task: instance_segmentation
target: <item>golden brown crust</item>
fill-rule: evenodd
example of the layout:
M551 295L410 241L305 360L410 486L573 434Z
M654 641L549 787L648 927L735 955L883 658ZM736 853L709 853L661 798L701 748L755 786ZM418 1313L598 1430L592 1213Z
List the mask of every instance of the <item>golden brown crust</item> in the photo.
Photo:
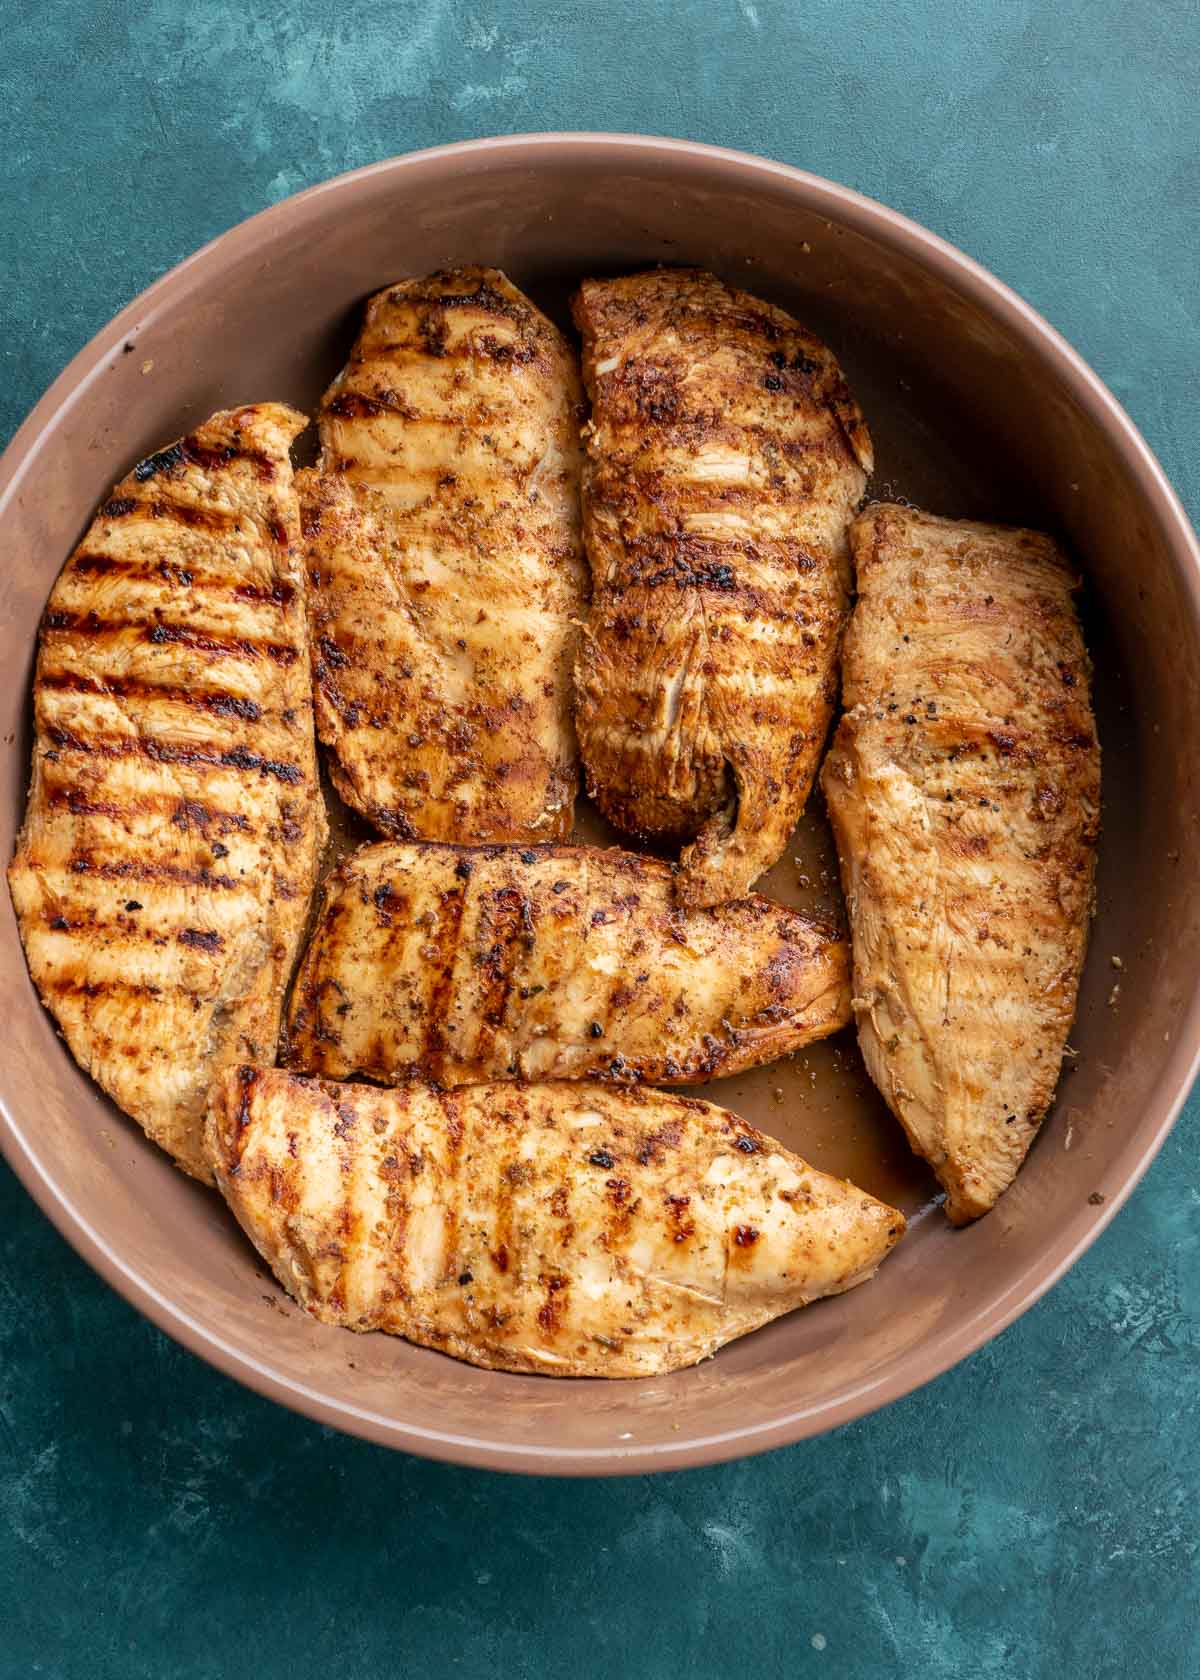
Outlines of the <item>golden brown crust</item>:
M327 883L324 907L297 978L289 1023L289 1066L334 1078L362 1075L392 1083L420 1076L447 1086L511 1078L538 1080L593 1077L690 1085L772 1061L838 1029L850 1020L849 946L827 925L759 897L687 912L673 905L669 866L617 850L577 847L471 849L429 844L380 844L353 854Z
M308 422L291 409L267 403L220 413L185 438L143 461L112 492L54 586L42 623L34 688L35 742L31 798L8 876L32 976L79 1062L188 1173L210 1176L200 1141L209 1082L230 1061L274 1056L283 994L302 931L325 827L316 771L298 517L288 446Z
M311 576L310 604L318 730L331 752L338 792L388 836L480 842L565 838L571 828L577 777L570 673L587 590L578 508L580 384L574 355L557 329L498 270L466 268L399 283L372 298L350 361L323 400L321 471L300 479Z
M1100 759L1089 695L1090 667L1071 599L1076 580L1059 548L1039 533L942 519L905 507L876 504L851 527L860 595L844 650L845 712L822 774L851 917L860 1044L872 1077L947 1190L947 1214L959 1224L986 1212L1015 1176L1052 1098L1073 1014L1086 943L1099 818Z
M215 1089L207 1135L219 1186L236 1216L283 1286L317 1319L357 1330L381 1329L488 1369L575 1376L636 1377L681 1369L785 1312L867 1280L904 1230L903 1216L851 1185L824 1175L726 1111L690 1098L592 1083L481 1086L443 1093L417 1083L393 1091L305 1079L285 1072L248 1067L227 1073Z
M629 833L695 840L683 856L678 888L682 903L705 904L740 896L781 853L807 797L835 705L837 654L847 606L846 526L872 465L867 430L832 353L788 315L697 270L659 270L618 280L585 282L575 300L592 414L584 472L584 530L593 576L593 605L576 666L577 724L589 791L608 818Z

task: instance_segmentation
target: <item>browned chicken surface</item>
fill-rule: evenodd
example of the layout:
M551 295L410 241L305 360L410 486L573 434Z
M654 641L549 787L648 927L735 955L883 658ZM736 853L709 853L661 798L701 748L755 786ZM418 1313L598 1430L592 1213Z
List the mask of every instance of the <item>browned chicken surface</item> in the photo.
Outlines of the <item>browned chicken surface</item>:
M247 1067L227 1072L214 1091L208 1138L218 1183L237 1218L282 1285L318 1319L362 1331L381 1329L486 1368L567 1376L637 1377L683 1368L786 1312L869 1279L904 1229L904 1216L852 1185L829 1177L721 1108L680 1096L602 1084L484 1085L447 1092L416 1084L390 1091Z
M79 1063L190 1173L209 1178L201 1133L210 1081L230 1061L274 1058L283 996L307 911L325 819L317 785L297 506L288 446L308 422L290 409L268 403L219 413L196 431L141 463L116 486L55 584L42 622L34 688L35 738L30 803L8 876L32 977Z
M468 849L439 845L386 843L359 850L328 881L324 908L297 980L290 1020L289 1065L340 1079L357 1073L394 1083L417 1075L448 1085L512 1078L535 1080L594 1077L686 1084L726 1075L775 1059L836 1030L850 1021L849 947L829 926L757 896L694 912L673 905L669 865L613 849L575 847Z
M320 413L321 473L302 475L301 490L312 587L309 596L318 734L332 750L332 779L343 797L390 837L446 839L466 843L564 838L571 830L577 774L570 673L588 586L579 532L580 386L574 355L558 330L496 269L466 268L398 283L372 298L349 364L327 392Z
M660 270L617 280L585 282L574 301L592 410L584 474L584 530L593 577L593 605L577 662L577 725L589 792L608 818L628 833L694 841L684 852L678 890L682 903L705 904L740 896L780 856L806 801L834 710L838 653L848 601L847 524L863 493L873 460L866 426L831 352L788 315L698 270Z
M1089 696L1090 667L1072 602L1076 579L1053 541L1035 532L945 520L901 506L876 505L851 529L859 597L844 651L845 716L822 773L851 917L859 1040L873 1079L946 1189L948 1217L961 1224L987 1211L1015 1176L1052 1098L1075 1008L1090 911L1100 792L1099 750Z

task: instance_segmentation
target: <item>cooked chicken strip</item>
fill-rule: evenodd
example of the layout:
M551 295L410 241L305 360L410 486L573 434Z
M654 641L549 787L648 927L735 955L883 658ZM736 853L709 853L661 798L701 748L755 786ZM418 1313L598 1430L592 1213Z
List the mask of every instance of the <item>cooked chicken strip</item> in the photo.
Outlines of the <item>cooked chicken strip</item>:
M322 473L300 479L312 585L309 598L319 735L333 752L332 776L340 795L388 835L476 842L564 838L571 830L577 778L570 672L588 585L579 532L579 377L573 353L557 329L497 270L468 268L402 282L373 297L349 364L327 392L320 415Z
M325 825L316 772L298 521L288 446L308 421L288 408L268 403L217 414L197 431L138 465L114 490L56 582L43 619L34 689L35 735L32 792L9 878L32 977L79 1063L188 1173L209 1178L201 1133L209 1084L230 1061L274 1058L283 995L306 915Z
M420 1076L448 1086L502 1079L608 1078L692 1084L768 1062L845 1026L851 1018L849 946L828 926L758 896L688 913L672 905L670 867L653 859L598 848L486 849L384 843L359 850L328 881L323 912L297 978L289 1026L289 1065L339 1079L358 1073L392 1083Z
M584 284L575 301L592 415L584 474L584 527L595 597L576 667L577 725L589 792L608 818L629 833L689 840L677 885L681 903L705 905L740 896L780 856L807 798L835 705L837 656L847 607L846 525L863 492L873 459L866 426L831 352L785 313L696 270L661 271Z
M330 1083L247 1067L227 1073L214 1091L208 1138L218 1184L242 1227L285 1288L319 1320L362 1331L380 1329L486 1368L564 1376L636 1377L679 1370L788 1311L867 1280L905 1229L903 1215L848 1183L829 1177L722 1109L693 1099L597 1084L485 1085L448 1092L414 1084L395 1091Z
M851 527L860 596L845 647L844 683L847 708L822 774L851 916L859 1038L868 1069L919 1153L930 1161L947 1192L946 1213L957 1224L984 1214L1013 1179L1052 1099L1074 1010L1085 950L1099 818L1099 753L1089 695L1090 667L1070 597L1077 583L1060 549L1035 532L946 520L900 506L876 505Z

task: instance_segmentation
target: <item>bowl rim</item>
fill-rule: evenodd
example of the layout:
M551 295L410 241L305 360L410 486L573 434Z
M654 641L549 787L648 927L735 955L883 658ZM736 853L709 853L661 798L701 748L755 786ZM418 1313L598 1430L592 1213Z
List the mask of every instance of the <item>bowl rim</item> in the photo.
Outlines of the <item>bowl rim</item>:
M920 1359L849 1387L835 1398L735 1429L669 1443L579 1449L521 1444L411 1426L289 1378L197 1320L121 1256L58 1183L0 1090L0 1152L56 1229L100 1276L154 1324L203 1360L260 1394L316 1421L376 1443L456 1464L545 1475L617 1475L709 1465L774 1449L853 1421L931 1382L1003 1330L1057 1282L1108 1225L1140 1181L1180 1113L1200 1064L1200 977L1198 973L1147 1106L1158 1115L1136 1158L1105 1184L1105 1201L1066 1223L1003 1295L928 1342ZM549 131L486 137L412 151L337 175L277 202L214 238L156 280L113 317L68 363L21 424L0 459L0 516L20 486L25 468L50 424L80 397L122 344L179 289L235 248L256 244L295 214L295 209L364 179L453 163L537 162L538 154L591 153L608 148L649 161L689 162L722 174L772 181L798 189L810 208L940 271L961 293L1024 340L1071 391L1091 422L1111 434L1142 499L1160 524L1196 618L1200 622L1200 547L1179 498L1133 421L1094 371L1042 315L971 257L916 222L855 190L790 165L738 150L670 137L610 132Z

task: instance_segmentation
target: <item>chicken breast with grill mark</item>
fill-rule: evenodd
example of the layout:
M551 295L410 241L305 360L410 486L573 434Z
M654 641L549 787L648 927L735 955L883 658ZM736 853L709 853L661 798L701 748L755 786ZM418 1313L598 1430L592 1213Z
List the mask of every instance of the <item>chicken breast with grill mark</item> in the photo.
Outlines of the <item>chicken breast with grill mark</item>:
M317 1319L361 1331L380 1329L485 1368L563 1376L633 1377L662 1374L687 1366L784 1313L867 1280L905 1229L903 1216L849 1183L830 1178L726 1111L691 1098L597 1084L487 1085L447 1092L413 1084L394 1091L329 1083L248 1067L226 1073L214 1092L208 1135L217 1181L237 1219L280 1282Z
M946 1212L958 1224L985 1213L1015 1177L1052 1098L1074 1012L1087 936L1100 808L1100 758L1089 694L1090 667L1072 602L1076 579L1057 545L1037 532L947 520L901 506L877 505L851 528L859 596L844 653L845 714L822 773L851 918L859 1041L870 1073L919 1152L930 1161L947 1192Z
M777 1059L850 1022L849 948L830 926L757 896L694 912L673 905L669 865L612 849L573 847L471 849L384 843L356 852L326 884L325 904L296 982L289 1024L288 1065L339 1079L358 1074L392 1083L419 1076L447 1085L513 1078L536 1080L604 1076L619 1080L692 1084Z
M32 977L78 1062L189 1174L210 1177L201 1133L210 1081L230 1061L274 1058L283 996L306 915L325 827L316 769L298 517L288 446L308 422L289 408L267 403L219 413L179 442L141 462L112 492L54 586L42 623L34 687L35 744L30 802L8 878Z
M577 775L570 675L588 581L581 550L579 500L581 388L574 354L554 326L496 269L464 268L396 284L372 298L349 364L327 392L320 413L321 471L300 478L309 562L318 732L332 752L332 778L341 796L389 836L475 843L563 838L571 831Z
M617 280L585 282L574 301L592 410L584 474L584 530L593 577L593 603L576 668L578 732L589 792L607 817L628 833L690 841L677 882L680 902L698 906L740 896L781 854L808 796L836 702L837 659L848 603L846 526L864 491L872 460L868 431L832 353L789 315L698 270L658 270Z

